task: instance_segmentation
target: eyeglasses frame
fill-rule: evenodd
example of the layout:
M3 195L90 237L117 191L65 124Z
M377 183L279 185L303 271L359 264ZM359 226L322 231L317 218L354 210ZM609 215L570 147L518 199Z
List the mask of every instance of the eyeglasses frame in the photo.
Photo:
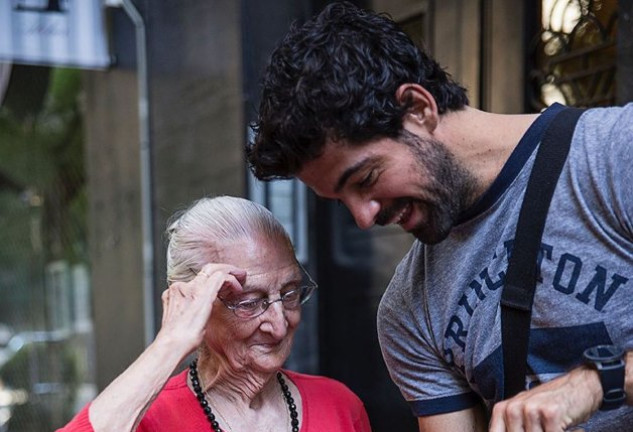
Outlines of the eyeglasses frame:
M301 272L307 277L308 284L300 286L292 290L280 295L276 300L271 300L266 297L262 298L264 307L257 314L250 316L242 316L238 315L238 305L241 303L234 304L224 299L218 295L217 298L227 309L231 310L236 317L246 320L256 318L265 313L272 304L276 302L281 302L283 307L286 308L283 301L284 297L299 290L309 289L308 293L300 301L296 308L306 303L312 296L318 287L318 284L314 281L310 275L301 264L297 262ZM190 268L190 269L196 275L200 272ZM294 310L294 308L288 310Z

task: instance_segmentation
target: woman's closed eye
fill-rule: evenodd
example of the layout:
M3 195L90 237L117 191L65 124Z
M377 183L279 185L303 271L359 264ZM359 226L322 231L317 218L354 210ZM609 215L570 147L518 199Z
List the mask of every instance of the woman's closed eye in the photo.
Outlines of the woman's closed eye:
M261 306L265 302L267 301L267 297L258 296L260 297L253 297L240 300L233 302L232 303L234 307L242 309L255 309Z
M287 302L291 302L296 300L300 298L301 293L301 289L297 287L285 292L281 294L282 301Z

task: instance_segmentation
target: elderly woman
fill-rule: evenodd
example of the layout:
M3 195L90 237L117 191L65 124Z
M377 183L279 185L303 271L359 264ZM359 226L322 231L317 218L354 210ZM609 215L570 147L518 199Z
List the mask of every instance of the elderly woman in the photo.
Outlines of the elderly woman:
M169 287L162 295L163 307L162 327L154 341L128 369L114 381L61 431L215 431L235 432L242 431L361 432L370 431L368 417L360 400L343 384L331 379L292 372L281 368L291 351L295 331L301 320L301 305L309 299L316 286L297 261L287 233L267 209L244 199L225 196L200 200L174 220L168 228L169 241L167 262ZM197 357L186 370L170 378L176 367L197 348Z

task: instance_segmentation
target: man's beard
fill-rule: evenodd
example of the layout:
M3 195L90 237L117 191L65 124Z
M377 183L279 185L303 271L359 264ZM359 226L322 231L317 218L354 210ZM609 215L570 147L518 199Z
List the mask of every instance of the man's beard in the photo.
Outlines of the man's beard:
M409 203L424 215L425 221L408 231L425 244L437 244L446 238L457 221L461 213L471 205L476 200L477 179L464 167L457 160L441 141L429 139L422 139L404 129L398 140L409 146L412 154L417 162L417 172L424 186L416 197L399 198L388 208L381 211L376 219L378 224L382 221L388 221L401 211Z

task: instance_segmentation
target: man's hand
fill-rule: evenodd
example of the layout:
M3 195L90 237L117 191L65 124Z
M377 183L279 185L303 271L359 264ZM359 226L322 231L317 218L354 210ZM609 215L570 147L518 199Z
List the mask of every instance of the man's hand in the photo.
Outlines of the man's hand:
M581 367L573 370L569 373L527 391L522 392L512 398L498 403L493 407L492 417L489 432L563 432L589 419L592 414L598 410L602 401L602 390L597 372L586 367Z

